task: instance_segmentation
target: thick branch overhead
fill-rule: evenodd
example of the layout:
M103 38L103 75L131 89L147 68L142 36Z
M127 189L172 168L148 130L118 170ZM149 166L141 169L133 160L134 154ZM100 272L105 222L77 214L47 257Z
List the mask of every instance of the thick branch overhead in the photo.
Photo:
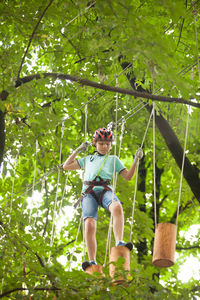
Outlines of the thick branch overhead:
M195 107L200 108L200 103L196 103L182 98L174 98L163 96L156 95L145 92L142 92L134 90L125 89L117 87L114 87L102 84L86 79L82 79L82 78L71 75L55 73L43 73L41 74L35 74L21 78L19 78L16 82L15 87L18 87L25 83L29 82L35 79L40 79L44 78L51 77L56 79L73 81L85 86L88 86L107 91L133 96L137 98L138 97L154 101L157 101L169 103L186 104Z

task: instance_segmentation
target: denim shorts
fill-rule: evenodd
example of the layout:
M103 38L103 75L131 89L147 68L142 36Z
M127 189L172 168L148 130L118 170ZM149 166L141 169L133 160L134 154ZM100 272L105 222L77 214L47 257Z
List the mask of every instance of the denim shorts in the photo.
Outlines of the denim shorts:
M88 194L83 198L82 203L83 220L84 219L91 217L89 218L94 218L96 221L97 217L98 206L101 206L97 203L96 199L90 194ZM111 191L106 191L104 195L103 194L102 205L107 211L109 207L109 206L112 202L112 197L113 192ZM95 193L99 199L101 193L101 189L100 191L95 191ZM120 201L116 195L114 194L113 202L114 201Z

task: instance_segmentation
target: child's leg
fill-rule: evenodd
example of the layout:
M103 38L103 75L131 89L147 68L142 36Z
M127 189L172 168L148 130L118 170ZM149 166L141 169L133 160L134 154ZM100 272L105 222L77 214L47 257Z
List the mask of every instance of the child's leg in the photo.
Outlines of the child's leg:
M96 260L97 243L96 242L96 223L97 215L98 205L96 201L90 193L83 198L82 205L82 209L84 221L85 229L85 238L87 249L89 260Z
M96 240L96 220L93 218L87 218L85 221L85 238L88 254L89 260L92 261L92 260L96 261L96 251L97 247Z
M123 240L124 224L124 216L122 206L120 202L118 201L113 201L109 206L109 210L111 213L113 217L113 230L116 242L121 241Z

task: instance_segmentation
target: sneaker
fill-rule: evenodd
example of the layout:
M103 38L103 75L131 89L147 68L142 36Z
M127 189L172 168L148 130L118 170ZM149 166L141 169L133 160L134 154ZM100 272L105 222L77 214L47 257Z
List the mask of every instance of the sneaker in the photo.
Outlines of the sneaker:
M133 249L133 244L130 242L124 243L126 242L121 241L120 240L116 246L123 246L127 247L130 251Z
M82 264L82 268L84 272L88 267L92 265L96 265L97 263L94 261L84 261Z

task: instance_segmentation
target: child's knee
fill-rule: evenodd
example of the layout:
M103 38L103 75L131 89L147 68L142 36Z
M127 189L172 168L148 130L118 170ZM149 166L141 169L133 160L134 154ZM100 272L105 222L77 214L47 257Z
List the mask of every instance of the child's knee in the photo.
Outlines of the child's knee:
M88 217L90 218L86 218L85 221L85 228L86 232L89 231L87 232L95 231L96 227L96 220L94 218Z
M112 213L113 214L118 215L122 215L123 213L123 211L121 203L118 201L113 201L110 206L109 208Z

